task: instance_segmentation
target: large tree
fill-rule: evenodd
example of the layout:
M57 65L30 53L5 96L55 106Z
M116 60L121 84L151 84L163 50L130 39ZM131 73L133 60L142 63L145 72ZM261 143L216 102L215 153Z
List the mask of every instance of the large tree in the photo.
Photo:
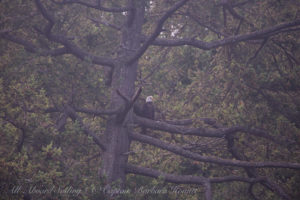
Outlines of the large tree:
M294 187L285 189L273 169L285 170L291 173L294 179L299 178L300 163L296 162L299 157L299 141L294 142L292 137L299 138L299 84L296 79L299 74L298 38L300 22L298 1L279 1L275 0L257 1L252 0L238 1L222 0L218 1L172 0L155 1L137 0L112 1L54 0L49 1L36 0L32 1L1 1L1 28L0 35L3 46L1 50L3 61L1 93L7 93L1 100L1 118L4 125L8 123L20 131L21 135L17 143L17 152L21 152L24 145L24 138L37 129L55 125L56 130L48 128L44 135L37 131L34 136L36 149L45 148L37 143L42 140L46 143L52 132L64 132L72 122L75 126L73 131L85 133L100 149L100 154L95 146L82 153L100 155L101 162L98 178L111 187L116 184L120 187L125 187L127 174L134 174L162 179L166 183L203 185L206 199L213 199L212 184L220 184L228 182L243 182L249 184L249 195L254 199L260 198L261 192L267 190L283 199L292 199ZM136 142L146 144L175 154L174 161L178 167L166 172L162 170L142 166L143 150ZM145 92L154 93L165 107L159 120L150 120L137 116L131 111L142 91L142 87ZM293 133L277 133L276 123L261 113L262 111L283 117L289 121L288 127ZM264 151L252 152L253 145L269 148L269 142L287 150L281 155L273 156L259 156ZM14 71L7 66L20 66L23 73L12 77ZM147 135L140 134L135 124L146 127L150 130ZM211 116L218 116L220 121L199 115L208 115L218 109L221 113ZM271 66L281 68L287 63L291 64L290 72L285 68L275 72ZM56 152L60 152L59 147L64 146L63 141L56 141ZM206 174L203 169L211 166L215 173ZM159 96L160 92L172 89L167 96ZM209 143L218 144L226 147L214 149ZM238 117L235 112L240 112L239 108L249 106ZM52 147L52 142L43 150L47 153ZM185 120L175 120L175 118L189 117ZM265 189L254 189L258 185ZM252 110L256 104L261 106ZM163 155L165 151L158 151ZM52 156L47 154L47 159Z

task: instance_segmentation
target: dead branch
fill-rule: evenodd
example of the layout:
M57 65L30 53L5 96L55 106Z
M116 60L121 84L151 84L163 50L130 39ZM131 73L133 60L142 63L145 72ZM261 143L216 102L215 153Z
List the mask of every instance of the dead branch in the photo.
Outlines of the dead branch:
M258 137L264 138L277 144L283 145L284 146L288 145L289 141L283 141L285 140L275 138L271 135L265 131L259 129L244 127L244 126L222 127L221 126L215 123L214 126L218 128L214 128L216 129L200 127L194 128L185 127L173 125L165 122L160 121L156 121L141 117L137 116L134 116L134 122L145 127L150 128L156 130L166 131L166 132L179 134L186 135L192 135L205 137L209 137L222 138L229 134L235 133L242 132ZM208 119L205 120L208 122ZM204 117L203 120L205 119Z
M157 23L157 25L154 31L148 38L135 54L134 56L128 59L127 64L133 63L142 56L155 39L158 37L162 30L163 26L163 25L168 18L177 10L185 4L188 0L181 0L169 9L160 19Z
M192 38L180 39L165 39L159 38L155 39L152 43L152 45L161 46L180 46L187 45L195 47L200 49L207 50L213 49L222 46L230 44L234 44L240 42L252 40L262 39L273 35L281 33L285 31L289 28L299 26L300 24L300 19L294 21L280 24L272 27L249 33L232 36L223 39L210 42L206 42Z
M117 89L117 94L122 97L125 102L125 107L122 112L117 115L117 121L120 123L122 123L124 120L127 114L131 109L133 106L135 102L138 98L142 91L141 86L135 93L131 99L129 99L125 96L118 90Z
M82 60L88 60L95 64L97 64L112 67L114 66L114 60L110 58L97 56L90 53L80 48L69 40L67 36L62 35L54 34L53 35L52 30L55 24L55 20L54 18L47 10L43 5L40 0L35 0L36 7L37 7L41 14L47 21L48 22L44 29L43 33L47 38L48 40L64 45L64 46L67 50L67 52Z
M77 4L91 8L96 9L101 11L110 12L125 12L130 10L130 8L126 7L113 7L107 8L109 7L104 7L101 5L101 1L98 1L98 3L90 3L86 1L80 0L64 0L60 2L55 0L51 0L51 2L52 2L59 5L76 4Z
M233 166L240 167L263 168L281 168L300 169L300 164L298 163L280 162L252 162L236 160L224 159L216 157L210 156L203 156L199 154L186 150L183 148L179 146L161 141L161 140L145 135L133 133L130 134L131 139L144 143L152 145L157 147L171 152L197 161L204 162L213 163L223 165Z
M77 120L82 128L84 133L87 135L92 137L94 142L103 150L106 150L106 147L105 142L104 142L93 132L85 125L84 125L83 121L81 117L77 115L75 111L71 106L67 105L65 108L65 111L71 119L76 120Z

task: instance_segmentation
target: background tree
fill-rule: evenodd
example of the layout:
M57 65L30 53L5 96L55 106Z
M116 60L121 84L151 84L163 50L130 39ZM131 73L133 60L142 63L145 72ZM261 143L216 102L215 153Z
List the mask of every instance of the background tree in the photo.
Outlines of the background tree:
M32 183L27 185L43 185L44 190L53 186L57 188L73 187L73 193L46 192L42 194L31 193L36 198L54 197L59 198L98 199L104 196L114 198L160 198L164 199L193 198L217 199L221 198L238 199L297 199L299 184L299 72L299 3L293 0L283 1L268 0L262 1L205 1L183 0L146 1L142 0L109 1L54 0L48 1L1 1L1 80L1 123L3 135L1 142L1 177L3 197L19 196L23 193L12 194L13 186L26 182ZM153 95L160 112L157 121L142 118L132 114L132 107L141 93L142 86L143 96ZM149 134L145 135L139 134L140 129L136 124L147 127ZM121 195L118 188L125 188L132 192ZM162 190L158 195L155 188L168 188L167 192ZM154 190L147 192L140 186L146 186ZM77 195L74 188L82 189ZM21 188L26 191L31 188Z

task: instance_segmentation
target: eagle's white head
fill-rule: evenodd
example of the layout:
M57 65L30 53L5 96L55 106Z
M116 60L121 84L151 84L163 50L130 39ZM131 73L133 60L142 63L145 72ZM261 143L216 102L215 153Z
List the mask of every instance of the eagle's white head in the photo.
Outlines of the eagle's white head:
M146 102L153 102L153 96L149 96L146 98Z

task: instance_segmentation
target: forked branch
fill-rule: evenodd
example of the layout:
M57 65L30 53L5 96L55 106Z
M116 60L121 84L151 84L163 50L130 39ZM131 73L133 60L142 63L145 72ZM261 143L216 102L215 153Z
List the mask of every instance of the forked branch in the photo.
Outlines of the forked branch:
M124 120L127 114L133 106L136 101L141 93L142 91L141 86L135 93L131 99L130 99L124 95L118 90L117 89L117 94L122 97L122 98L125 102L125 106L122 112L118 114L117 119L118 123L122 123Z
M34 44L28 40L25 40L14 36L8 33L1 33L0 36L2 38L12 42L20 45L24 47L25 50L31 53L34 53L43 56L58 56L63 55L68 53L68 52L67 48L63 47L64 48L51 49L51 50L39 48Z
M280 140L276 138L275 138L265 131L259 129L249 128L242 126L235 126L226 128L226 127L211 128L201 127L194 128L184 127L160 121L155 121L145 118L137 116L134 116L134 122L151 129L165 131L171 133L173 133L185 135L192 135L206 137L211 137L222 138L229 134L238 133L238 132L242 132L258 137L264 138L278 144L285 146L290 142L288 141ZM208 123L209 119L207 118L201 118L204 120ZM214 126L218 126L215 123Z
M269 162L271 161L263 162L252 162L236 160L225 159L212 156L203 156L197 153L196 153L186 150L179 146L169 143L167 143L155 138L141 134L131 133L130 136L132 139L143 143L149 144L162 149L169 151L178 155L198 161L203 162L213 163L223 165L241 167L263 168L281 168L300 169L300 164L298 163L280 162Z
M43 32L41 33L46 36L48 40L64 45L64 46L67 51L67 53L69 53L82 60L87 60L95 64L97 64L112 67L114 66L114 60L110 58L97 56L87 52L76 45L69 40L67 36L52 33L52 30L55 24L55 19L47 10L41 2L40 0L35 0L35 2L36 6L42 15L48 22Z
M222 46L230 44L234 44L240 42L252 40L262 39L284 32L290 28L292 27L296 27L300 25L300 19L294 21L280 24L272 27L249 33L232 36L223 39L210 42L206 42L192 38L180 39L165 39L159 38L155 39L152 43L152 45L163 46L180 46L187 45L195 47L201 49L208 50L216 48ZM299 29L295 29L296 32Z
M94 142L103 150L106 150L106 146L104 142L93 132L84 124L82 118L76 114L75 110L70 106L68 104L65 108L65 110L68 115L71 119L76 120L80 123L79 124L82 128L84 133L87 135L92 137Z
M211 184L223 183L228 182L233 182L233 181L249 183L251 184L258 183L265 181L265 178L261 177L257 178L250 178L238 176L230 176L220 177L208 178L200 176L188 175L176 175L162 172L158 170L127 164L126 169L126 173L138 174L139 175L146 176L154 178L159 178L165 181L166 182L178 184L195 184L204 186L206 200L211 200L212 198Z
M185 4L188 0L181 0L173 6L162 16L158 22L154 31L148 38L141 47L135 54L134 56L127 61L127 64L129 64L133 63L139 59L145 52L155 39L158 37L162 30L163 26L163 25L168 18L177 10Z

